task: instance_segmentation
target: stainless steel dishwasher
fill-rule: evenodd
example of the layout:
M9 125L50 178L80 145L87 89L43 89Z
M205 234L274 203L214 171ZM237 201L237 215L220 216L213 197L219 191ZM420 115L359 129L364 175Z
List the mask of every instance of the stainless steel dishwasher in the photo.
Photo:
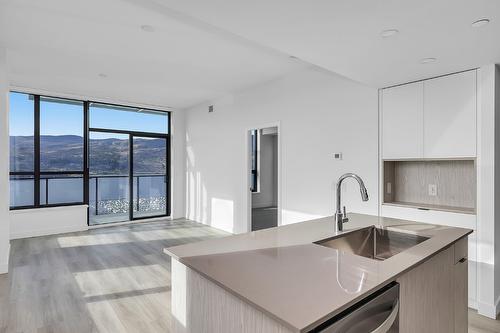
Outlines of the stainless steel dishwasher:
M311 331L311 332L332 333L392 333L399 332L399 283L393 282L374 293Z

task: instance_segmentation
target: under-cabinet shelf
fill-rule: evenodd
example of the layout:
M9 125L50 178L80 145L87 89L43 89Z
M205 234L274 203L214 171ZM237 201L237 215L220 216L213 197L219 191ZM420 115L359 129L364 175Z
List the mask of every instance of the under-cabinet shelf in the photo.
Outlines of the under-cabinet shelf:
M383 205L388 205L426 210L433 210L469 214L476 214L476 168L474 159L459 159L455 160L443 159L441 160L392 160L383 162Z
M384 202L383 205L402 207L412 208L424 210L432 210L450 212L457 213L470 214L474 214L476 213L474 208L459 207L440 205L424 204L405 202Z

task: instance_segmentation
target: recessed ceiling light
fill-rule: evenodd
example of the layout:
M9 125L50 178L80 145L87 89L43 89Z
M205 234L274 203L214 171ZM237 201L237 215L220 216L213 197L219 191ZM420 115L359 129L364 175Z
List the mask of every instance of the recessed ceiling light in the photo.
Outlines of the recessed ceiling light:
M104 73L100 73L97 75L101 78L107 78L107 75Z
M488 24L489 22L490 24L490 20L486 18L482 19L476 21L472 23L472 27L476 27L475 28L484 26Z
M424 58L420 60L421 65L422 64L426 64L433 63L437 61L437 59L432 57L428 57L430 58Z
M141 30L145 31L146 32L152 32L154 31L154 27L150 25L141 25Z
M396 29L386 29L388 30L384 30L380 33L381 37L386 38L391 37L399 33L400 32Z

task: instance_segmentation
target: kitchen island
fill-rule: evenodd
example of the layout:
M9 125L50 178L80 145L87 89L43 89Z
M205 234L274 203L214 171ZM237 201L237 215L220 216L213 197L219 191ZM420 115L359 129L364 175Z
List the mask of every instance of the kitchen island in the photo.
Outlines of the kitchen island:
M173 333L188 332L304 332L317 331L378 291L397 281L400 286L396 328L401 332L467 332L467 237L472 230L359 214L349 214L349 221L342 232L335 231L333 218L329 217L238 235L168 248L164 252L172 257L172 329ZM404 234L420 240L409 247L381 258L360 253L354 249L337 244L329 246L328 241L344 238L361 230L376 230L373 226L383 230L374 232ZM389 239L390 248L397 248L398 239Z

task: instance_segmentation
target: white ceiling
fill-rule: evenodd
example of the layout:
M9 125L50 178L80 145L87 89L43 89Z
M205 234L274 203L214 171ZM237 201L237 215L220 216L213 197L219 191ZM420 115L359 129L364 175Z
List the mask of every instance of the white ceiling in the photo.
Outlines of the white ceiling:
M129 1L125 0L91 0L79 1L57 0L17 0L9 2L6 12L7 33L1 39L7 45L11 85L64 93L178 108L188 107L210 99L224 97L231 93L304 67L302 63L292 60L286 55L259 45L201 22L180 16L148 0ZM154 33L143 32L140 27L145 24L154 26ZM100 72L106 74L106 78L99 77Z
M486 64L500 62L500 0L284 0L157 0L168 6L245 37L358 81L377 87L382 87L477 67ZM492 23L481 28L472 28L471 23L482 18L490 18ZM401 33L391 38L381 38L380 32L386 29L397 29ZM436 63L423 65L419 61L427 56L439 59Z
M93 0L79 1L57 0L8 0L5 18L6 27L0 41L7 45L11 82L16 85L53 91L182 108L224 96L303 68L308 64L287 57L293 55L307 62L375 87L381 87L500 62L500 0L222 0ZM471 22L484 17L492 19L490 25L472 29ZM393 28L400 30L398 35L385 39L380 36L381 30ZM418 62L425 57L436 57L437 63L423 65ZM139 28L145 24L153 26L155 31L149 34ZM105 73L107 78L99 78L98 73Z

